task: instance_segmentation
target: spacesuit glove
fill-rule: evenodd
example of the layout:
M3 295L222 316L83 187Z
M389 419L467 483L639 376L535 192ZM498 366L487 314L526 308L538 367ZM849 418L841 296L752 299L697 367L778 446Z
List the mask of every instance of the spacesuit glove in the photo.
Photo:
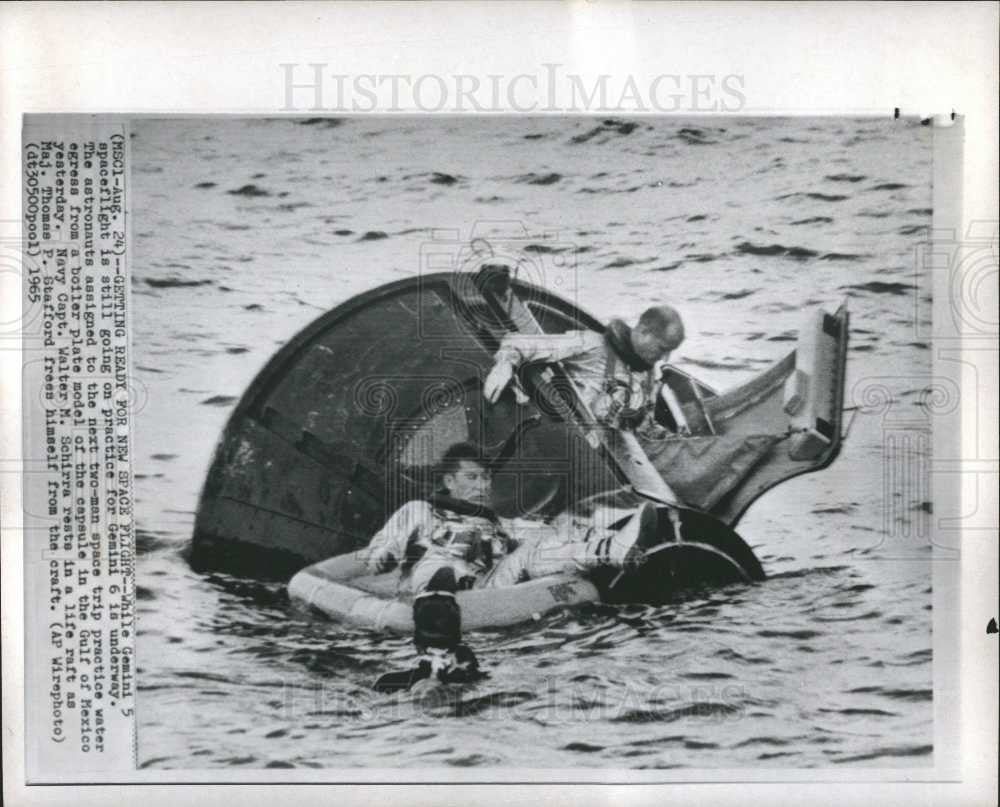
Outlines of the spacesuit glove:
M503 358L499 358L496 362L485 380L483 389L484 395L488 402L492 404L496 402L513 377L513 365L507 360Z

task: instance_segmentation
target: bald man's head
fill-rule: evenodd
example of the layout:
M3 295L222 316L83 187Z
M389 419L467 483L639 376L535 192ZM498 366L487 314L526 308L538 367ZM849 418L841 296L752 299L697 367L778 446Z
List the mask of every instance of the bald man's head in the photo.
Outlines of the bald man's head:
M635 327L633 327L631 338L633 349L645 361L651 365L658 361L667 359L672 351L677 349L684 339L684 327L679 313L669 305L659 305L651 307L644 311Z

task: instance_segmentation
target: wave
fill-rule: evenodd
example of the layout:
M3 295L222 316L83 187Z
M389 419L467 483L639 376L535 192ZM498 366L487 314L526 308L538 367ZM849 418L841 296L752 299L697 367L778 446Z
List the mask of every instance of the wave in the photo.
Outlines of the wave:
M429 181L433 184L448 186L454 185L459 182L458 178L449 174L441 172L432 172Z
M553 172L542 174L531 172L517 177L514 181L522 184L526 184L542 186L552 185L560 181L563 177L558 173Z
M847 694L875 694L895 700L899 700L907 702L933 702L933 689L897 689L878 686L864 686L847 690Z
M214 284L212 280L204 279L158 278L149 277L144 279L145 284L153 288L171 288L194 287Z
M579 190L578 193L595 194L610 194L633 193L646 187L656 186L654 185L647 186L639 185L630 186L626 188L606 188L584 187Z
M567 744L562 747L562 750L581 752L590 753L605 750L605 746L594 745L584 742L575 741Z
M457 717L467 716L480 714L494 707L505 709L536 699L536 694L529 691L513 691L509 692L497 692L466 700L461 700L454 704L451 714Z
M896 713L874 708L851 707L840 709L820 708L818 712L829 714L839 714L847 716L864 716L895 717L899 715Z
M933 745L920 745L916 746L904 746L892 748L879 748L867 753L831 759L831 761L838 764L842 763L866 761L877 759L881 757L894 757L925 756L933 753Z
M676 133L675 138L689 145L716 145L718 141L709 138L705 131L701 129L690 127L683 127Z
M841 253L831 252L820 255L820 260L829 261L855 261L862 260L871 256L848 253Z
M667 710L637 709L631 709L621 714L610 718L610 722L646 723L655 722L669 723L688 717L707 717L715 715L723 716L741 713L743 708L732 704L710 701L703 702L694 702L685 706Z
M568 246L553 247L541 244L534 243L524 246L522 251L527 253L542 254L558 254L564 252L568 249ZM581 249L587 249L585 248L578 248L573 252L577 252Z
M840 287L841 290L855 291L859 291L877 294L885 294L899 296L907 295L917 287L911 284L895 282L871 281L866 283L849 285Z
M840 194L826 194L818 192L791 192L793 193L783 194L774 198L779 201L802 197L818 201L835 202L843 201L852 197Z
M149 530L138 526L135 531L135 551L137 555L144 555L160 549L175 545L168 532ZM150 589L144 589L145 593L141 597L139 593L139 585L136 589L137 599L151 600L157 597Z
M268 191L254 184L250 183L251 184L246 184L238 188L227 191L227 194L248 197L266 197L271 195L270 191Z
M735 251L740 254L760 256L774 256L787 257L800 260L819 256L818 252L807 248L794 246L789 247L781 244L759 245L745 241L738 244Z
M789 630L784 630L764 629L766 630L757 631L755 635L765 638L787 638L799 640L806 640L822 636L824 632L807 629Z
M570 139L570 143L577 144L585 143L601 135L629 135L638 128L639 124L634 122L627 122L614 119L606 119L599 125L584 133L574 136Z
M295 122L299 125L310 126L319 125L325 128L335 128L339 127L345 123L345 118L329 117L309 117L311 118L300 119Z
M619 257L601 267L605 269L614 268L623 268L648 262L653 259L636 259L624 257Z
M723 300L732 300L743 299L756 293L757 289L745 289L737 291L718 294L718 299Z
M708 263L717 260L720 256L710 253L697 253L693 254L685 255L685 260L696 263Z
M215 406L229 406L233 404L238 400L238 396L216 395L199 402L204 405Z

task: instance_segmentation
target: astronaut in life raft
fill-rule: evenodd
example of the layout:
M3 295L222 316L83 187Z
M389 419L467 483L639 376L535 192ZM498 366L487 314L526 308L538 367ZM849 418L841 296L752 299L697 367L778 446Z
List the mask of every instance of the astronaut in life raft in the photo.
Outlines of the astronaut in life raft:
M475 658L461 642L459 607L453 593L458 589L509 586L525 580L571 570L582 572L601 566L624 569L637 565L659 536L656 505L647 502L624 520L604 526L595 521L583 526L568 516L551 523L500 518L490 509L492 474L479 449L470 443L456 443L446 451L438 467L439 492L427 500L411 500L394 513L368 545L367 566L375 574L401 566L402 581L414 594L415 644L426 668L429 653L435 655L432 667L442 672L466 666L458 660ZM600 422L646 430L657 428L652 416L657 396L669 390L659 382L658 367L684 339L683 325L677 312L667 305L648 308L633 328L614 319L604 333L577 331L564 334L507 334L496 353L494 366L484 382L484 398L493 404L514 378L514 369L521 364L559 362L584 404ZM515 394L521 402L528 400L515 381Z

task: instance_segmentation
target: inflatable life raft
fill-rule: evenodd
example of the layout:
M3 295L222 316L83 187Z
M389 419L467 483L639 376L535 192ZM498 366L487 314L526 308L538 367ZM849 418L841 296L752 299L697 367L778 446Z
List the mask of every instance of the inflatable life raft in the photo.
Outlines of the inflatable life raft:
M549 576L507 587L466 590L457 594L464 630L499 628L539 619L552 612L586 603L609 602L662 603L690 588L763 580L764 572L751 550L735 533L691 522L689 539L677 541L669 519L661 514L660 523L662 543L647 555L645 562L625 575L614 569L602 569L587 577L572 573ZM398 570L372 575L367 570L363 552L352 552L316 563L297 573L287 587L292 600L340 623L376 630L409 633L413 632L412 599Z

